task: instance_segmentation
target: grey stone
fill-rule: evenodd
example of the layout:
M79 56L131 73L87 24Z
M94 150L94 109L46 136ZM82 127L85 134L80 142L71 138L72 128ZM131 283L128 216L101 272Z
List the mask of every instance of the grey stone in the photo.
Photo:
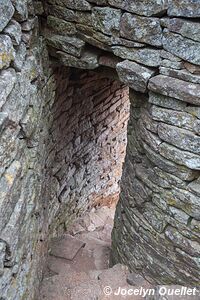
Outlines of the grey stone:
M120 80L126 84L130 87L137 91L144 92L146 91L148 82L150 78L154 75L155 71L152 70L142 66L134 62L131 62L127 60L124 61L120 63L118 63L116 68L119 76Z
M194 106L190 106L188 105L185 110L191 114L199 119L200 119L200 107Z
M47 19L47 25L49 29L50 27L51 32L53 32L57 33L61 35L65 35L65 34L69 35L73 35L76 34L76 29L75 24L66 21L53 16L48 16Z
M4 272L4 264L6 256L6 246L5 242L4 242L0 240L0 276L2 276Z
M8 118L8 114L4 112L0 112L0 134L1 134L5 127L7 123Z
M4 29L4 33L8 34L10 36L13 43L13 45L19 45L21 41L22 31L21 33L21 28L20 24L16 21L15 20L11 20L7 27Z
M141 43L125 39L121 37L115 36L111 36L111 42L112 46L123 46L127 48L144 48L146 45L143 43Z
M15 8L15 13L14 15L16 20L21 22L27 20L28 16L28 1L26 0L11 0Z
M199 177L197 180L193 181L190 183L189 183L187 187L189 191L190 191L198 196L200 196L200 182Z
M10 68L6 70L2 70L0 73L0 108L2 108L2 107L6 101L8 96L11 92L13 88L16 81L16 74L14 69Z
M91 24L93 24L91 16L91 13L90 12L86 12L76 11L75 14L76 21L78 24L82 24L88 26L92 26L90 27L94 26Z
M200 170L200 156L192 153L191 152L183 151L171 145L166 143L162 143L159 147L159 151L162 156L176 163L187 167L194 170Z
M13 195L10 195L12 189L17 179L19 178L21 170L21 165L19 161L14 161L6 171L0 180L0 188L1 186L0 193L0 203L1 211L0 209L1 220L0 225L1 231L5 226L6 222L8 221L17 200L14 196L15 196L13 192Z
M168 6L167 7L168 2L165 0L160 0L162 1L156 0L138 0L134 1L130 0L108 0L108 1L110 5L118 7L124 10L126 10L134 13L139 15L148 16L153 16L162 14L166 11Z
M151 147L154 151L158 152L159 146L162 142L162 140L155 134L146 129L146 128L141 118L138 123L139 131L141 139Z
M184 66L183 67L183 62L172 61L167 59L164 59L160 64L160 66L169 68L179 70L183 68Z
M200 17L200 11L199 2L195 0L169 0L168 3L169 1L168 15L171 16L180 16L184 17L193 18Z
M157 232L162 233L164 230L167 224L167 221L165 215L162 210L161 210L154 205L153 205L149 203L145 203L144 207L144 211L143 215L144 217L151 225Z
M177 18L173 18L169 19L167 18L161 20L161 24L169 29L169 31L181 34L184 37L186 37L195 41L200 42L200 24L196 22L188 21L183 19Z
M96 31L92 28L88 26L80 24L77 24L76 27L78 32L78 36L83 40L92 45L96 47L107 51L111 51L110 47L112 44L111 37L108 36L100 32Z
M191 241L183 236L174 228L170 226L168 226L165 232L166 237L171 241L172 241L174 245L183 250L187 253L193 256L199 256L200 250L199 246L197 242Z
M98 30L106 34L110 35L115 34L118 32L119 32L120 26L121 11L119 10L107 7L102 7L104 8L98 7L94 7L92 10L92 21L94 29Z
M14 61L15 52L10 37L2 34L1 36L0 34L0 69L9 67L10 64L13 59Z
M150 90L161 94L166 96L173 97L180 100L197 105L199 105L200 103L200 88L199 84L195 84L191 83L178 79L162 75L158 75L150 79L149 84L148 86Z
M1 15L0 24L0 32L4 29L9 22L12 17L14 13L14 8L11 1L9 0L0 0L0 17Z
M62 52L58 51L58 54L61 60L64 65L78 68L83 69L94 69L98 67L99 66L98 61L98 53L96 53L89 51L84 51L81 57L79 58L67 54Z
M181 188L185 188L186 187L186 183L182 180L179 178L175 176L170 173L164 171L157 167L154 167L153 170L157 176L158 176L169 183L167 184L169 185L171 189L172 187L173 186Z
M173 145L183 150L185 150L193 153L200 154L200 137L195 135L195 134L190 131L173 126L165 124L159 124L158 129L158 133L160 138L165 141L172 145Z
M47 44L50 46L54 47L58 50L61 50L69 54L79 57L81 56L81 53L85 44L85 42L80 39L75 37L55 35L51 35L53 36L47 37Z
M196 120L196 118L190 114L189 114L186 112L177 111L169 109L163 108L153 105L151 108L151 114L153 119L157 121L158 121L172 125L183 128L188 129L192 131L194 131L194 127Z
M200 220L199 205L199 197L183 189L174 188L174 189L168 192L162 194L162 197L165 202L169 205L180 209L182 210L190 216L194 217L195 219Z
M177 56L185 60L194 64L200 65L200 59L199 55L200 47L200 43L184 37L178 34L173 33L165 29L163 33L163 48L168 51Z
M147 18L134 15L133 15L129 13L124 13L122 16L120 26L120 35L125 38L135 41L144 43L149 44L155 46L161 46L162 44L162 30L160 26L160 23L158 18Z
M184 111L186 108L186 103L178 100L174 98L170 97L155 93L150 91L149 94L149 99L148 101L153 104L163 107L173 109L173 110Z
M22 31L30 31L34 28L38 21L38 18L37 17L34 17L30 18L22 23L21 24Z
M165 59L176 62L181 61L181 58L178 57L174 55L169 52L166 52L168 51L162 49L160 52L160 56Z
M183 180L191 180L195 179L197 175L197 171L189 170L191 169L184 167L186 166L180 166L167 159L161 155L152 150L147 144L143 142L143 146L146 154L148 158L155 166L159 168L165 172L169 173Z
M180 79L184 81L188 81L196 84L200 84L200 75L194 75L189 72L186 70L185 69L181 70L177 70L164 67L161 67L159 68L160 74L167 76L176 78Z
M48 2L51 4L65 7L66 8L77 10L84 11L90 11L91 9L91 5L85 0L49 0Z
M16 71L21 71L23 65L25 61L26 53L26 44L22 42L17 48L16 46L16 52L14 60L12 64Z
M124 59L126 59L134 61L150 67L155 67L159 66L161 62L160 51L158 50L150 49L146 48L142 49L136 49L118 46L113 46L112 49L114 54Z
M76 12L67 8L61 6L55 5L49 5L48 7L49 15L51 15L58 18L68 21L76 21Z
M44 9L43 4L41 1L34 1L33 6L34 4L34 10L36 15L42 15L44 13Z

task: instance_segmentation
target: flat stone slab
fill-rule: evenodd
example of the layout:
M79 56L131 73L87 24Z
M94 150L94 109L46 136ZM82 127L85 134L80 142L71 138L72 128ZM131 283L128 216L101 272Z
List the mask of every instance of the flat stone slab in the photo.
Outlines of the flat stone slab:
M124 62L118 63L116 68L118 73L119 79L128 86L132 88L137 91L144 92L146 91L148 82L151 77L156 73L152 70L136 63L128 60L125 60Z
M200 88L199 84L195 84L181 80L174 78L162 75L159 75L154 77L149 80L149 84L148 86L150 90L161 94L166 96L173 97L180 100L197 105L200 105Z
M73 260L77 254L79 250L85 246L85 243L75 238L68 234L65 235L59 238L54 238L51 243L50 248L50 255L62 258L69 260Z

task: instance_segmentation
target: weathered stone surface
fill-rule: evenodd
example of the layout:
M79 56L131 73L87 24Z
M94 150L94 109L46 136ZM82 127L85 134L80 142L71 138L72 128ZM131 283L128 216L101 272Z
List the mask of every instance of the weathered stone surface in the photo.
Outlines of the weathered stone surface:
M34 10L36 15L42 15L44 13L44 9L43 4L41 1L34 1L33 6L34 6Z
M160 26L160 23L158 18L147 18L134 15L133 15L129 13L124 13L122 16L121 20L120 29L120 35L123 37L131 40L140 42L148 44L155 46L161 46L162 44L162 30Z
M76 15L75 11L68 9L68 8L56 5L49 5L48 7L49 15L51 15L58 18L68 21L75 21L76 19Z
M56 33L65 35L65 34L69 35L73 35L76 34L76 28L74 24L58 18L53 16L48 16L47 19L47 26L50 28L51 32L55 32Z
M6 243L0 240L0 276L2 276L4 272L4 264L6 256Z
M159 124L158 129L158 133L160 138L168 143L177 147L184 150L189 151L193 153L200 154L200 137L195 135L190 131L184 130L186 129L181 129L177 127L165 124Z
M108 0L109 4L134 13L139 15L148 16L152 16L159 15L165 12L167 8L167 1L165 0L160 0L162 1L156 0L138 0L134 1L130 0Z
M90 11L91 9L91 5L85 0L48 0L49 3L55 5L62 6L66 8L66 7L70 9L80 10L85 11Z
M192 182L188 184L188 190L190 191L198 196L200 196L200 179L198 178L197 180L193 181Z
M0 69L5 68L3 67L8 67L13 59L15 54L11 39L10 38L9 36L4 35L0 35Z
M194 106L190 106L188 105L185 110L191 114L199 119L200 119L200 107Z
M6 101L8 96L12 90L16 81L16 75L14 69L10 68L6 70L2 70L0 73L0 109Z
M55 35L51 35L53 36L47 37L47 44L50 46L54 47L59 50L61 50L69 54L71 54L80 58L82 50L85 44L82 40L75 37Z
M66 53L65 53L58 51L58 55L60 56L61 60L64 65L78 68L83 69L94 69L98 67L99 66L98 61L98 53L96 53L89 51L85 51L83 52L81 57L79 58L73 56Z
M25 43L22 42L17 48L16 46L16 52L14 60L12 64L16 71L21 71L23 65L25 60L26 52L26 47Z
M167 59L164 59L160 64L161 67L165 67L178 70L183 68L184 66L183 67L183 62L172 61Z
M15 8L15 13L14 15L16 20L19 21L23 21L27 20L28 16L28 1L26 0L11 0Z
M185 69L179 70L172 69L164 67L161 67L159 68L160 74L167 76L176 78L180 79L184 81L188 81L196 84L200 84L200 75L194 75L189 72L186 70Z
M8 114L4 112L0 112L0 134L1 134L5 127L8 119Z
M147 144L143 142L143 146L146 154L148 158L155 166L159 168L165 172L169 173L183 180L189 181L194 179L197 178L197 171L194 171L189 169L184 166L180 166L167 159L158 153L157 153L150 148ZM153 190L156 191L156 189L157 188L153 187Z
M200 75L200 66L195 65L188 62L184 62L184 66L189 72L193 74Z
M121 60L112 54L108 54L104 56L100 56L99 59L99 65L101 65L113 68L115 69L118 62L119 63Z
M176 110L180 111L184 111L186 107L186 103L170 97L155 93L150 91L149 94L149 99L148 101L153 104L155 104L159 106Z
M154 120L162 122L179 127L191 130L192 131L194 131L194 127L196 120L196 118L190 114L189 114L186 112L176 111L169 109L163 108L153 105L151 108L151 115Z
M103 33L96 31L92 28L81 24L77 24L76 27L78 31L78 37L79 35L81 39L92 45L96 47L104 50L111 51L110 46L112 45L111 38L108 36L103 34Z
M146 129L146 128L142 120L139 120L138 125L138 129L140 134L140 138L146 143L156 152L158 152L159 146L162 142L162 140L155 134Z
M197 84L195 84L184 81L174 78L162 75L158 75L150 79L149 84L148 86L150 90L167 96L176 98L180 100L198 105L200 104L200 86Z
M1 15L0 24L0 32L4 29L9 22L12 17L14 13L14 8L11 1L9 0L0 0L0 17Z
M120 25L121 11L119 10L107 7L103 8L98 7L94 7L92 10L92 19L93 27L97 30L109 35L115 34L119 31L120 27Z
M118 46L113 46L112 49L114 54L119 57L137 62L150 67L155 67L159 66L161 62L160 51L158 50L150 49L146 48L142 49L136 49Z
M4 32L5 33L9 35L10 36L13 43L13 45L19 45L21 41L21 34L22 36L21 28L20 24L17 21L13 20L12 20L5 29Z
M180 234L175 228L168 226L165 232L166 237L176 245L177 247L182 249L187 253L193 256L199 256L200 249L198 244L197 242L193 242L188 239L187 239Z
M178 164L183 165L191 169L196 170L200 170L200 156L190 152L183 151L171 145L166 143L162 143L159 147L159 151L162 156L169 160L173 161Z
M173 62L173 61L176 62L181 61L181 58L178 57L174 55L169 52L166 52L168 51L162 49L161 51L160 49L160 56L165 59L167 59Z
M200 17L200 11L199 2L195 0L169 0L169 4L168 13L169 16L180 16L184 17L193 18Z
M172 18L170 19L166 18L161 20L161 24L169 29L169 31L181 34L184 37L186 37L195 41L196 41L200 42L200 24L196 22L188 21L183 19L177 18Z
M200 47L200 43L187 38L181 36L181 35L173 33L166 29L164 30L163 39L163 48L168 51L177 56L185 60L194 64L200 65L200 59L199 55Z
M14 196L15 195L10 194L15 182L20 175L21 169L21 165L19 161L14 161L11 165L6 171L3 176L0 180L0 188L1 186L0 193L0 200L1 211L0 209L1 221L0 226L1 230L2 230L9 219L17 200Z
M147 88L147 85L150 78L154 75L154 71L150 69L144 67L136 63L126 60L116 65L118 66L116 67L120 80L126 84L130 87L137 91L145 92Z

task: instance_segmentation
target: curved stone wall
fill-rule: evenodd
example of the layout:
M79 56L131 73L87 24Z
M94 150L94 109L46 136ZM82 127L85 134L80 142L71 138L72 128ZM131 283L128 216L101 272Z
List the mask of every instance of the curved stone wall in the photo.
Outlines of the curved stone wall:
M52 144L49 134L52 124L52 108L55 104L56 78L58 74L54 67L59 65L84 69L95 69L106 74L109 68L114 77L116 69L120 81L130 88L131 113L128 129L128 145L121 187L122 191L115 218L112 257L113 262L122 261L158 283L199 284L200 275L200 209L200 131L199 127L200 117L200 4L194 0L133 1L129 0L52 0L44 1L0 0L0 136L1 140L0 155L0 299L33 299L35 290L41 278L47 247L49 233L53 234L59 226L63 209L61 202L55 206L49 200L55 197L46 192L47 180L54 161L50 156L48 151Z
M193 0L169 1L147 1L83 0L79 1L61 0L49 0L46 9L46 26L44 30L50 54L57 63L84 69L94 69L100 66L116 69L120 80L132 89L130 100L132 105L128 133L128 147L121 186L122 191L116 214L115 225L113 232L113 248L112 257L114 262L122 261L133 270L137 269L145 275L160 283L199 284L200 256L200 236L199 231L200 209L200 155L200 126L199 114L200 100L200 37L200 25L196 18L200 17L200 4Z

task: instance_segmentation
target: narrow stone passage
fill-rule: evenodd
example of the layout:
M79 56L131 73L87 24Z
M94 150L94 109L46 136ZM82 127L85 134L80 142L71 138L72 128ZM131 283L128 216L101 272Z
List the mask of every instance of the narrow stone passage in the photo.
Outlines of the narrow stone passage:
M121 299L120 296L106 295L104 291L105 287L110 286L113 291L117 291L119 287L128 288L132 287L126 282L129 275L128 267L118 264L109 269L109 261L111 242L111 232L113 225L115 207L109 208L105 206L93 210L82 218L71 228L70 233L64 234L62 237L53 239L50 246L47 266L40 293L40 300L71 300L114 299ZM135 275L134 281L146 286L150 285L139 275ZM144 298L138 297L133 297L137 300Z
M199 295L192 296L161 295L161 292L167 292L179 290L181 286L158 286L149 278L144 279L139 273L130 273L127 266L121 264L117 264L112 267L109 266L109 261L111 246L111 233L114 221L115 205L111 207L104 206L92 209L81 218L70 228L68 232L59 237L53 238L50 244L49 253L46 269L40 291L38 300L118 300L122 299L139 300L199 300Z

